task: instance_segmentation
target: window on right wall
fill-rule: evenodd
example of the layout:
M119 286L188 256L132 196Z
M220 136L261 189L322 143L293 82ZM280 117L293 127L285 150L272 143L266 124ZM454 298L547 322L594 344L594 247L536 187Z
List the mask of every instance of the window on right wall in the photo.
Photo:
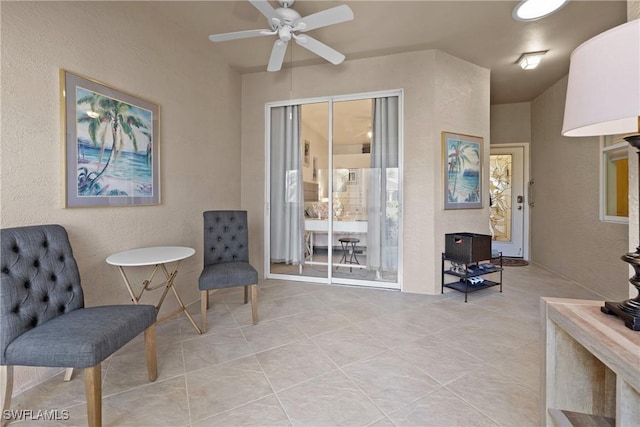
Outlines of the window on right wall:
M629 205L628 201L629 191L628 163L629 159L629 147L627 142L623 139L623 135L613 135L601 137L601 180L600 203L600 217L602 221L624 223L628 223L629 211Z

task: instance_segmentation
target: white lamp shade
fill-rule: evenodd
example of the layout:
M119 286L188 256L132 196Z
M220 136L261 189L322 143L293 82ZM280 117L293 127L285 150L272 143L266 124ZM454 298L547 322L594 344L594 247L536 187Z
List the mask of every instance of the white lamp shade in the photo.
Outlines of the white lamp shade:
M571 56L570 68L562 134L566 136L592 136L634 133L640 132L640 18L611 29L587 41L574 50Z

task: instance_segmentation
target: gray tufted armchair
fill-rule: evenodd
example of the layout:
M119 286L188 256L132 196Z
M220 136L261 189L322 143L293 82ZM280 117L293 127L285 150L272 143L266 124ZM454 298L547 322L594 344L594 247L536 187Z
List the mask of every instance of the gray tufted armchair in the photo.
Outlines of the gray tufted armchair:
M204 219L204 268L199 278L199 288L201 292L201 324L202 332L206 332L206 312L208 308L209 292L211 290L239 286L244 286L244 303L248 302L250 292L253 324L258 324L257 302L258 284L258 273L249 263L247 211L207 211L203 213Z
M149 380L154 381L157 375L155 332L156 311L152 305L114 305L85 308L79 273L65 229L59 224L0 229L1 253L0 316L0 387L3 415L10 406L13 384L13 365L49 367L84 368L88 422L90 426L101 426L101 362L139 334L144 331Z

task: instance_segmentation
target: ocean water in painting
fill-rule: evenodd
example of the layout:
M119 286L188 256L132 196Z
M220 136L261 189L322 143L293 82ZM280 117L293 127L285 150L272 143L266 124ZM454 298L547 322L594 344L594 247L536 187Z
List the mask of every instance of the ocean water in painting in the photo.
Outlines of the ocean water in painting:
M453 186L452 184L455 180L455 194L452 196L455 198L454 202L475 202L479 201L478 197L479 185L479 176L476 174L462 174L460 175L454 172L450 172L449 175L450 191Z
M148 197L153 195L152 186L152 171L150 165L150 158L148 158L146 152L125 152L120 153L117 161L113 161L102 176L105 185L101 194L104 195L125 195L137 197ZM87 167L91 170L97 171L101 170L98 163L100 154L100 147L94 147L90 141L82 140L78 142L78 169ZM111 149L105 149L103 156L102 167L106 160L111 154Z

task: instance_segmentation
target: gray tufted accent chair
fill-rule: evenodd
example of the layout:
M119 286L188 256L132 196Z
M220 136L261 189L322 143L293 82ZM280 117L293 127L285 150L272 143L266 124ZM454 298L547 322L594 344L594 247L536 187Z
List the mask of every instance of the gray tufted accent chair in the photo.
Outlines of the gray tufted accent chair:
M49 367L84 368L88 422L90 426L101 426L101 362L125 344L144 331L149 380L154 381L157 376L155 333L156 312L152 305L114 305L85 308L79 273L65 229L59 224L0 229L1 256L0 309L0 387L3 415L10 406L13 384L13 365Z
M251 297L252 315L254 325L258 323L257 302L258 284L258 273L249 263L247 211L207 211L203 213L204 219L204 268L199 278L199 288L201 292L201 324L202 332L206 332L206 312L208 308L209 291L229 287L244 286L244 303L248 303L249 293Z

